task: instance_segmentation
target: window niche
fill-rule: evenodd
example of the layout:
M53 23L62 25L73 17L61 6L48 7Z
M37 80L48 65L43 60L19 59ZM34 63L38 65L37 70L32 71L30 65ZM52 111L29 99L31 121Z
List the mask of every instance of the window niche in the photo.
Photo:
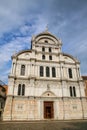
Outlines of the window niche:
M24 76L25 74L25 65L21 65L21 75Z

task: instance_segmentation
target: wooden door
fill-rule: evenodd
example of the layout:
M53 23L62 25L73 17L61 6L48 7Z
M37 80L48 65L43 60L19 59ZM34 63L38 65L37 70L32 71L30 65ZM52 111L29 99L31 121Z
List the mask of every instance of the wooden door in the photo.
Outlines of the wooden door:
M44 104L44 118L49 119L53 118L54 116L53 106L53 102L51 101L45 101Z

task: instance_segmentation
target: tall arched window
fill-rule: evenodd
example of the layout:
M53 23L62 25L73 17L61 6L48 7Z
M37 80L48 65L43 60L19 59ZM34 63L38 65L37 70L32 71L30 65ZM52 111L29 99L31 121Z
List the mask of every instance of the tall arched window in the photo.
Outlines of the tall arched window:
M73 94L72 91L72 87L70 86L69 90L70 88L70 95L72 98Z
M18 86L18 95L23 95L21 96L25 95L25 84L21 85L20 83Z
M49 67L46 67L46 77L49 77L50 76L50 72Z
M44 70L43 66L40 66L40 76L43 76L44 74Z
M21 65L21 75L25 75L25 65Z
M50 60L52 60L52 56L50 54L49 59Z
M42 55L42 59L45 59L45 55Z
M69 77L70 78L72 78L72 69L70 68L68 69Z
M52 51L50 46L49 51L50 53Z
M74 86L73 89L73 96L76 97L76 90Z
M70 86L70 96L73 97L71 96L76 97L76 91L75 87Z
M22 95L25 95L25 84L23 84L22 87Z
M42 47L42 51L45 51L45 47Z
M52 77L56 77L56 72L54 67L52 67Z
M21 95L21 84L19 84L18 87L18 95Z

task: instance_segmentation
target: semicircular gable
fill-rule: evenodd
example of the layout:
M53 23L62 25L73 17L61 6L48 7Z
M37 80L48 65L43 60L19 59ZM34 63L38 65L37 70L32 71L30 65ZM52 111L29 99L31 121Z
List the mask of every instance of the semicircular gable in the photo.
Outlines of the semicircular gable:
M49 37L43 36L41 38L40 36L37 40L36 38L36 43L48 43L53 44L57 44L57 41L54 41L56 40L52 38L48 36Z
M75 63L80 63L76 58L71 55L63 53L64 59L64 61Z
M27 58L28 57L29 59L29 55L33 52L30 50L23 50L25 51L21 51L11 57L14 58L14 57L17 58Z
M41 42L42 43L46 41L51 44L61 44L60 40L55 37L55 36L48 32L43 32L45 33L38 34L37 37L36 35L34 39L36 44L37 43L39 42L40 43Z

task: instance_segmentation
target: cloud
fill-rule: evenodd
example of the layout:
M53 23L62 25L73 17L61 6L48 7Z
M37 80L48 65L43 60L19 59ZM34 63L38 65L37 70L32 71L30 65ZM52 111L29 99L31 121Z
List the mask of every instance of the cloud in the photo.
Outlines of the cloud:
M26 37L17 37L11 41L8 43L7 43L0 47L0 73L1 71L0 79L1 79L5 82L7 82L7 76L9 72L10 74L11 62L11 57L13 54L18 52L22 50L30 48L30 43L31 45L30 40L32 38Z
M35 35L45 30L45 29L48 23L49 32L50 31L51 32L62 40L63 44L63 51L71 54L74 56L78 56L82 64L81 65L82 74L87 74L87 70L86 66L87 62L87 54L86 50L87 32L87 19L86 15L87 13L87 9L86 4L87 6L87 1L85 0L74 0L76 1L68 0L43 0L45 1L37 0L13 0L15 1L9 0L4 0L2 1L0 0L0 60L1 67L0 65L0 71L1 75L0 78L6 82L7 82L7 73L9 72L11 65L11 54L12 56L15 51L25 50L24 49L30 48L30 43L32 34L33 35Z

